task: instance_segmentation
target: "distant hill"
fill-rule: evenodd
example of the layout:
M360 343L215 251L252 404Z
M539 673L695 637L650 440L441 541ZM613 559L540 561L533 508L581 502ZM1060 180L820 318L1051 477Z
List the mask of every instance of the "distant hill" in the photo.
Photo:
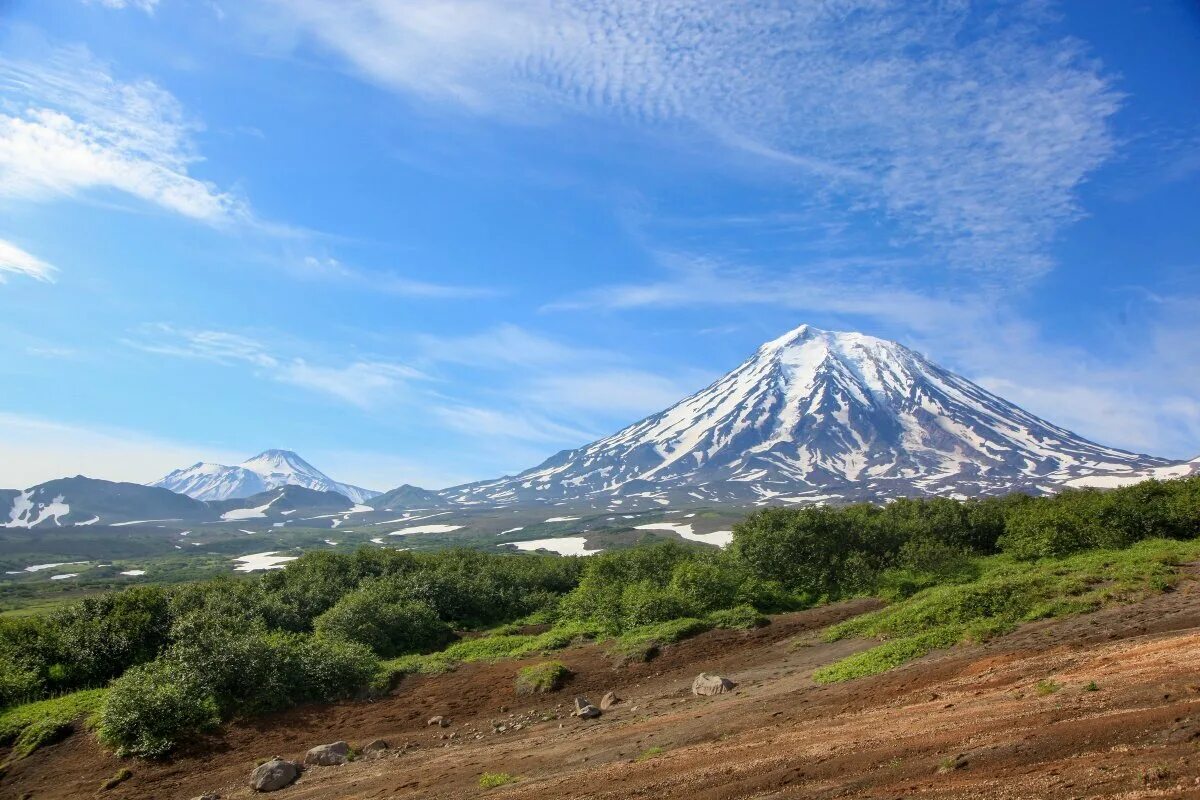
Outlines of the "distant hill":
M334 491L360 504L376 496L379 492L335 481L292 451L273 449L263 452L237 465L232 466L203 462L176 470L151 484L183 494L199 500L223 500L249 497L281 486L292 485L320 491Z

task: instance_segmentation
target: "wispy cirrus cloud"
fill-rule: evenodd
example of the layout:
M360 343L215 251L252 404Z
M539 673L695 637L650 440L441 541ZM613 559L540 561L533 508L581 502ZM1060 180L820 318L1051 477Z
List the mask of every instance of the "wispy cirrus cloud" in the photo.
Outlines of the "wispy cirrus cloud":
M0 283L4 282L7 275L15 275L32 278L39 281L50 283L54 282L57 269L50 264L40 259L7 240L0 239Z
M549 120L576 113L605 115L650 129L699 131L727 153L772 164L772 173L798 182L800 194L820 193L864 212L879 213L896 225L899 237L924 245L944 266L1018 282L1050 269L1049 245L1059 230L1082 214L1075 191L1115 150L1109 123L1123 99L1081 42L1053 34L1053 17L1043 2L1017 0L992 4L856 0L827 3L741 2L734 0L677 0L668 7L625 0L368 0L349 5L331 0L264 0L287 14L300 35L337 54L366 78L400 92L515 121Z
M99 190L115 191L186 217L216 225L250 218L245 200L193 175L192 169L201 159L193 139L200 125L187 117L176 98L151 80L123 81L114 77L107 66L82 46L54 49L34 61L0 57L0 197L34 201L83 196Z
M392 399L413 381L425 380L427 376L419 370L401 363L380 359L364 359L326 364L316 363L301 357L279 355L257 339L228 331L179 329L165 324L143 326L136 337L126 339L125 344L143 352L167 356L198 359L231 366L249 366L262 376L275 381L292 385L365 409Z
M285 265L286 269L295 276L307 279L332 280L370 290L404 297L449 300L493 297L503 294L501 290L491 287L441 283L413 279L389 270L378 270L366 271L349 265L329 256L317 256L307 255L297 261L288 260Z

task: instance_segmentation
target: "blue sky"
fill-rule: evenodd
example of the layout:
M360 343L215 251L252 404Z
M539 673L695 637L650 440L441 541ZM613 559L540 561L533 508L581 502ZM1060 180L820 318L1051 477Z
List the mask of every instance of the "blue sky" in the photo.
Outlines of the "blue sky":
M1047 418L1104 443L1182 459L1200 451L1200 13L1193 2L1093 3L842 0L832 3L592 0L9 0L0 14L0 486L25 486L68 473L145 482L198 459L234 462L267 447L291 447L337 478L384 490L405 481L435 487L522 469L662 408L731 368L763 342L802 322L895 338Z

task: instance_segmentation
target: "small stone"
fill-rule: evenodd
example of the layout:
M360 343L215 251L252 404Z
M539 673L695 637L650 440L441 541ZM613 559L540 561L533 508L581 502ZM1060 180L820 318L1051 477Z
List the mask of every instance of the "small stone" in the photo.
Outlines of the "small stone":
M622 702L621 698L617 697L614 692L610 691L605 693L600 702L600 708L603 712L609 710L618 704Z
M385 740L379 739L375 739L368 743L362 748L362 753L367 754L389 750L391 746Z
M439 715L430 718L427 722L427 727L431 726L448 727L450 723L444 716Z

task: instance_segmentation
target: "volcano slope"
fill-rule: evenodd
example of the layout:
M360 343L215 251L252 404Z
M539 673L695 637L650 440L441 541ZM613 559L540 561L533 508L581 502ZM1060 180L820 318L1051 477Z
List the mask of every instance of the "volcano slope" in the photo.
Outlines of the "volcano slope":
M317 799L434 797L575 798L908 797L1035 798L1200 796L1200 588L1192 565L1187 579L1172 591L1073 618L1033 623L991 642L941 651L890 672L842 684L817 685L811 672L872 643L852 640L823 642L819 630L875 607L873 601L861 600L775 617L770 625L752 632L713 631L666 648L655 660L616 668L600 644L574 647L557 656L576 674L564 689L545 695L518 698L512 685L517 669L540 659L464 665L451 673L406 678L391 695L379 700L306 707L228 727L167 762L123 761L103 751L91 736L78 734L14 763L0 784L0 797L40 800L94 796L103 779L128 766L134 775L100 797L182 799L217 791L222 798L251 797L246 778L257 763L274 755L299 758L309 747L345 738L357 747L379 736L393 745L381 758L307 770L296 784L270 797ZM709 698L692 697L690 681L701 670L727 675L738 683L735 693ZM624 701L593 722L568 716L574 695L597 700L610 689ZM479 788L482 773L505 773L515 779L497 789ZM450 728L425 727L432 715L446 715Z

